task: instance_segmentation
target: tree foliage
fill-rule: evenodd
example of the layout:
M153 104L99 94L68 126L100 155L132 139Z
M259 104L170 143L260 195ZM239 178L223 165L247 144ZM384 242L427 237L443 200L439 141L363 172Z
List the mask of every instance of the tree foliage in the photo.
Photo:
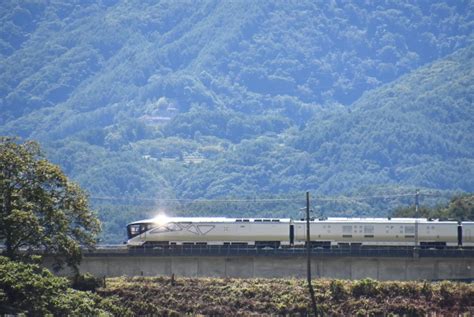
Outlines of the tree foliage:
M39 146L36 142L28 141L24 143L18 143L16 139L1 137L0 145L0 240L5 246L5 254L11 258L17 258L41 250L57 256L57 264L65 262L69 265L74 266L81 260L81 247L94 247L100 226L95 214L89 210L87 197L78 185L68 180L59 167L47 161L41 153Z
M44 316L48 315L59 316L126 316L131 315L126 308L120 308L118 301L114 297L102 298L97 295L90 292L79 291L70 288L70 282L65 278L55 276L47 270L35 264L27 264L13 261L3 256L0 259L0 313L5 314L24 314L30 316Z
M421 206L418 212L418 216L421 217L437 219L450 219L460 221L474 221L474 194L463 194L465 195L456 196L451 199L449 203L443 206L431 207L425 206ZM393 213L394 217L416 217L416 211L414 206L406 208L397 208Z

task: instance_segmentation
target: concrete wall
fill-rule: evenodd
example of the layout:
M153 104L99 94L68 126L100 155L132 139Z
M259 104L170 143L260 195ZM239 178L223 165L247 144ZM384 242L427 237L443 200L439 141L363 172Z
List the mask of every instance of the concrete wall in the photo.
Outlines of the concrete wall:
M194 277L222 277L249 278L262 277L266 278L287 277L306 278L306 258L298 256L288 257L273 257L269 256L241 257L210 256L192 257L179 256L173 257L143 256L127 256L97 256L85 257L80 267L82 273L88 272L96 276L169 276L173 273L177 276ZM313 257L312 262L312 273L314 278L360 279L368 277L380 280L423 280L458 279L474 279L474 258L393 258L343 257Z

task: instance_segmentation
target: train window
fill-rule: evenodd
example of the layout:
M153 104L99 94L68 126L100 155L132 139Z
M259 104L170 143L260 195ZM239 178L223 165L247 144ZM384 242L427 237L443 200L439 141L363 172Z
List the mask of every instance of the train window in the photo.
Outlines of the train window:
M206 234L215 228L215 226L213 225L198 225L198 230L199 228L200 233L205 235ZM241 227L246 227L242 225Z
M140 234L140 225L138 224L136 225L131 225L129 226L130 230L130 233L132 236Z
M241 219L237 219L236 222L242 222L242 220Z
M177 225L173 223L165 225L162 226L156 227L155 227L149 232L154 234L167 232L174 231L181 231L182 229Z
M342 228L344 234L347 234L352 233L352 226L350 225L344 225Z
M258 222L262 222L262 220L260 219L256 219L253 221Z
M145 224L132 224L127 226L127 231L128 239L132 239L133 237L137 236L146 231L147 225Z
M249 222L249 219L243 219L243 222Z
M369 235L374 233L374 226L372 225L365 225L364 228L364 234Z
M199 233L196 227L192 226L191 225L188 229L187 227L187 231L188 231L197 235L199 235ZM224 227L224 231L228 231L228 227Z
M264 222L271 222L271 220L269 219L263 219Z
M152 223L148 224L143 225L142 230L143 231L147 231L152 229L156 227L156 225Z
M165 226L160 226L156 228L151 231L150 233L156 234L157 233L162 233L167 232L170 230Z
M272 219L272 222L280 222L280 220L276 219Z
M181 231L182 229L177 224L173 223L170 223L166 225L166 227L168 230L169 231Z

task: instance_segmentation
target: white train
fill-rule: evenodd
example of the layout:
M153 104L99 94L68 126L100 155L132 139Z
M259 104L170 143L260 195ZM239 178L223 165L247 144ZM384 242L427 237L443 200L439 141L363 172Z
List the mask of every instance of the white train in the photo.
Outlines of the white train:
M268 247L274 248L296 246L304 246L306 242L306 222L302 220L263 218L206 218L158 217L151 219L134 222L127 225L128 239L127 243L128 247L187 245L218 245ZM321 248L352 246L406 246L435 247L440 248L448 246L474 246L474 222L462 222L407 218L329 218L310 220L310 238L312 246Z

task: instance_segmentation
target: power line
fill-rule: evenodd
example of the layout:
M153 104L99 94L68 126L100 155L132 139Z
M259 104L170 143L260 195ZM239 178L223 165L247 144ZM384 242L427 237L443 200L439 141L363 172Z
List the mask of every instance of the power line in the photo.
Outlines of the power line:
M288 198L258 198L236 199L200 199L178 198L157 198L135 197L125 197L103 196L92 196L89 198L93 200L112 201L137 201L158 203L163 202L192 203L237 203L282 202L302 202L304 199ZM333 197L329 196L319 196L315 197L316 201L335 202L342 202L346 203L353 202L357 202L365 200L382 199L388 199L408 197L416 197L416 192L414 193L390 194L382 194L359 196L337 196ZM441 192L436 193L428 192L419 192L419 196L443 196Z
M322 196L317 197L314 199L321 201L339 201L343 202L354 201L368 200L375 199L387 199L394 198L411 197L415 197L416 193L408 193L404 194L380 194L376 195L356 196L338 196L334 197ZM420 193L420 195L427 196L439 196L437 195Z
M271 199L272 198L264 199L168 199L156 198L158 199L148 198L119 197L103 196L91 196L90 198L94 200L109 200L122 201L126 200L135 201L161 202L185 202L198 203L203 202L203 203L226 202L264 202L285 201L302 201L302 199L277 199L279 198Z

